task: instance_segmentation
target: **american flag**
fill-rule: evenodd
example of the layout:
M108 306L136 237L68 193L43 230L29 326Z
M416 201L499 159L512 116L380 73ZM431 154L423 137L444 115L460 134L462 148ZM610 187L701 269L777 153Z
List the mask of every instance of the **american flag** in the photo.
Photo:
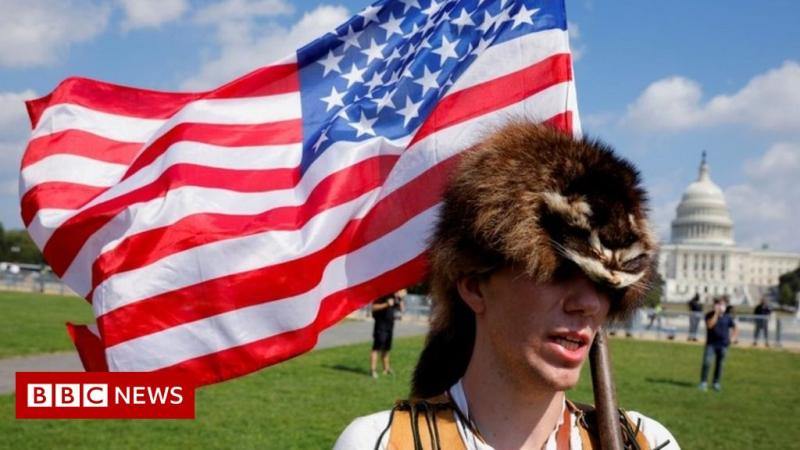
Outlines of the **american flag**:
M199 93L168 93L126 87L80 78L65 79L50 95L28 102L33 131L21 165L20 188L23 221L55 273L92 304L97 324L69 327L87 370L175 372L192 377L199 384L212 383L251 372L312 349L321 331L377 296L417 282L424 276L426 240L436 216L442 187L461 152L494 127L518 116L547 122L568 132L579 133L564 1L538 0L381 0L282 61L257 70L216 89Z

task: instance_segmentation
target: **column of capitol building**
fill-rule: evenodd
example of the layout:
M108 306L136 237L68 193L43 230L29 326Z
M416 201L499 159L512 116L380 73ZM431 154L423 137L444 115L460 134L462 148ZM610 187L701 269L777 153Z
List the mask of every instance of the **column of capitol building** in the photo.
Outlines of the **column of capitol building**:
M796 253L749 249L735 246L733 225L722 190L710 179L709 168L703 151L698 179L687 187L677 208L676 217L672 222L670 243L661 245L658 261L658 272L664 280L664 302L686 302L697 293L703 302L709 302L714 296L727 295L733 305L754 305L770 288L778 285L780 275L796 269L800 263L800 254Z

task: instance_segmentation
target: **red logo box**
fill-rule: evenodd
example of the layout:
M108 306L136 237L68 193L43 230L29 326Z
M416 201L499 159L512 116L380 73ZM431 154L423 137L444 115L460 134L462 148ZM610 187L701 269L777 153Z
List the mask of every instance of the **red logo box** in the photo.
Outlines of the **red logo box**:
M16 377L16 418L21 419L119 419L123 418L142 419L193 419L195 415L195 387L189 381L155 373L115 372L17 372Z

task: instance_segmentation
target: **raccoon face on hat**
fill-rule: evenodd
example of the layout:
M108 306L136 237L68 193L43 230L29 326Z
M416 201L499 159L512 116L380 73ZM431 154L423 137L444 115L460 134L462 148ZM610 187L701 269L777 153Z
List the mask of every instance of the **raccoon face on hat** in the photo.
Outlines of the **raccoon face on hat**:
M606 144L587 139L577 139L553 129L528 122L519 121L507 125L464 154L459 168L445 191L443 208L430 253L433 285L454 283L458 278L488 272L507 265L516 267L535 280L543 283L552 281L564 267L577 267L595 282L615 292L611 307L611 315L622 314L634 306L647 289L653 270L656 242L647 222L646 197L637 171L631 164L615 155ZM450 261L441 261L442 255Z

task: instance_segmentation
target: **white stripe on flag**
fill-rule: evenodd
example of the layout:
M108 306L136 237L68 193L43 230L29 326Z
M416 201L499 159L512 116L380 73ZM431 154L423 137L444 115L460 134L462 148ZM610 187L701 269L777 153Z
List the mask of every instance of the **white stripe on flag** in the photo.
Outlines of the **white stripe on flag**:
M23 169L20 176L20 198L32 188L40 183L49 182L66 182L97 187L106 187L111 186L119 180L127 169L126 165L110 163L75 155L61 154L47 157Z
M244 98L198 100L190 102L169 119L146 119L103 112L78 105L64 103L51 106L46 109L32 135L32 139L41 136L71 129L83 130L108 139L125 142L147 142L155 139L179 123L232 124L258 124L299 118L301 114L300 92L293 92L285 94Z
M32 134L31 139L54 133L72 129L83 130L108 139L124 142L143 142L150 138L166 121L162 119L147 119L124 116L93 110L79 105L63 103L50 106L45 110Z

